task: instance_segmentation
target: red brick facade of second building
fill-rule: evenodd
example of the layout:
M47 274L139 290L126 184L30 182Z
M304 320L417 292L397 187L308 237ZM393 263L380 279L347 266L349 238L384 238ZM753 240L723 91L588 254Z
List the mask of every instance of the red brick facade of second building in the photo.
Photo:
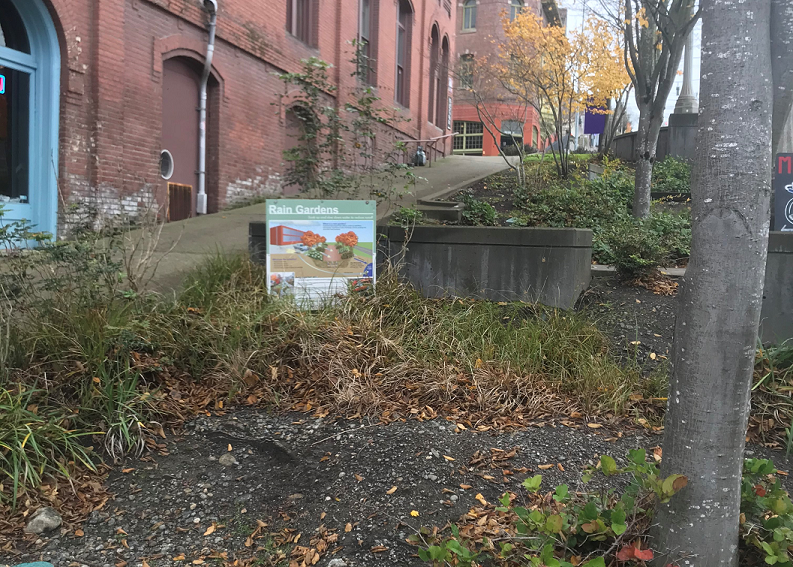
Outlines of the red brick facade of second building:
M491 60L497 56L499 43L504 38L503 17L513 17L518 11L531 10L543 17L545 24L561 24L560 13L555 0L460 0L457 9L456 67L458 76L455 88L453 119L454 130L460 134L455 139L453 152L458 154L491 156L499 154L499 146L504 147L516 141L541 149L548 140L543 140L540 115L533 107L511 103L506 93L493 90L491 100L485 100L484 104L495 126L488 128L488 119L480 117L473 99L460 78L466 67L476 69L476 64Z
M281 195L284 170L283 150L293 144L287 125L291 99L277 73L300 71L303 58L318 57L332 64L328 75L337 90L329 95L330 103L343 110L360 81L355 76L353 40L368 34L372 70L367 77L384 106L397 108L404 121L378 135L377 145L387 145L398 139L426 140L451 134L448 61L453 58L456 11L449 0L218 0L216 42L208 90L206 189L209 213L259 195ZM58 147L52 149L52 164L57 164L57 193L48 197L61 212L72 203L90 206L100 215L135 214L152 203L167 217L168 183L160 177L162 149L174 150L174 178L190 198L187 214L195 214L197 168L198 88L207 48L208 14L200 0L4 0L24 13L26 2L41 4L41 13L48 13L59 44L60 83L57 94ZM437 142L437 148L451 153L451 136ZM64 231L48 222L40 220L40 229ZM166 148L165 143L184 148ZM398 43L404 47L398 57Z

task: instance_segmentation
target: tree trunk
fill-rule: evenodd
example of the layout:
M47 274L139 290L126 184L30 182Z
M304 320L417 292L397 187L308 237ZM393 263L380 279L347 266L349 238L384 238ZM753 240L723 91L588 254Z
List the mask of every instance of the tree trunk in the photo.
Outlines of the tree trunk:
M690 484L658 510L653 546L661 553L658 565L670 563L688 567L737 566L742 459L749 410L750 390L762 297L768 234L771 160L771 127L772 105L770 43L770 13L768 0L701 0L703 15L700 115L692 186L693 249L680 295L664 434L662 474L686 474Z
M656 108L656 104L649 102L639 105L640 114L636 142L636 157L635 188L632 213L635 218L645 218L649 216L651 199L651 188L653 165L656 159L657 145L663 118L663 103L659 112Z

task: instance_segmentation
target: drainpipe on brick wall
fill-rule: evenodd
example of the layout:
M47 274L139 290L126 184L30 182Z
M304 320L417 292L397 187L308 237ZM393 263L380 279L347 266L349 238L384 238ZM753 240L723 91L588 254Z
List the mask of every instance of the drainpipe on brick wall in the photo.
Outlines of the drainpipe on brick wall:
M207 214L206 179L206 145L207 129L206 125L207 115L207 88L213 59L217 13L218 7L217 0L204 0L204 7L208 12L210 16L208 28L209 34L205 62L200 85L199 128L199 156L198 189L196 208L197 214Z

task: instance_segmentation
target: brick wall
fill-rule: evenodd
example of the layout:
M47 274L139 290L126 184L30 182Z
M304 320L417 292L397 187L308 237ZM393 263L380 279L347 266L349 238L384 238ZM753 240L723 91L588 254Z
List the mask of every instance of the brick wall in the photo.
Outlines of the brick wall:
M62 214L73 202L102 216L130 212L164 204L165 182L160 179L158 163L161 146L163 60L175 56L191 58L203 64L207 17L198 0L48 0L60 37L63 59L60 139L60 183ZM216 211L231 203L262 194L280 194L283 169L282 150L291 144L285 130L285 112L289 99L275 73L300 70L300 60L315 55L334 65L329 75L337 89L330 102L343 108L355 88L352 40L358 31L358 0L318 0L317 48L305 45L286 31L286 0L219 0L216 47L209 93L207 184L209 211ZM405 120L395 129L378 134L378 147L397 139L427 139L449 133L427 122L429 99L429 42L431 28L436 23L454 55L455 10L448 14L442 0L410 0L413 8L409 104L398 111ZM385 106L394 107L397 3L393 0L378 0L377 93ZM448 154L452 140L446 139L444 147Z
M498 57L498 45L504 38L502 18L510 13L511 0L477 0L476 30L462 30L463 20L463 1L458 0L456 7L457 13L456 62L457 66L462 55L472 55L475 61L480 64ZM524 125L524 144L531 144L533 128L540 130L539 113L533 108L526 109L520 105L510 104L508 94L497 89L489 89L487 93L485 104L496 127L501 128L501 120L513 120L525 114L526 118ZM454 120L481 122L469 92L459 86L455 91L454 110ZM483 155L498 155L497 142L486 130L483 141ZM541 0L523 0L524 10L529 9L542 16L547 25L548 21Z

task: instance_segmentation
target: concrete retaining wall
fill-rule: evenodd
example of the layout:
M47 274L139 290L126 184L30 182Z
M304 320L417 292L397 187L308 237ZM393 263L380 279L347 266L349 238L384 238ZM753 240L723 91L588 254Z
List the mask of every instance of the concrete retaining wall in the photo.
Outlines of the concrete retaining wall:
M428 298L449 295L483 298L498 301L524 300L567 309L572 308L580 295L588 287L591 277L592 233L589 229L434 226L416 226L408 237L404 228L392 226L378 227L378 234L384 236L379 245L380 252L394 258L400 258L403 247L405 251L401 273Z
M697 114L671 114L669 120L669 126L661 128L656 153L656 159L660 161L669 156L692 160L694 159L696 150ZM637 132L631 132L615 137L612 145L614 156L624 161L636 161L636 142Z
M770 232L769 239L768 258L766 268L762 311L761 316L760 336L763 343L774 343L778 344L793 337L793 232Z

